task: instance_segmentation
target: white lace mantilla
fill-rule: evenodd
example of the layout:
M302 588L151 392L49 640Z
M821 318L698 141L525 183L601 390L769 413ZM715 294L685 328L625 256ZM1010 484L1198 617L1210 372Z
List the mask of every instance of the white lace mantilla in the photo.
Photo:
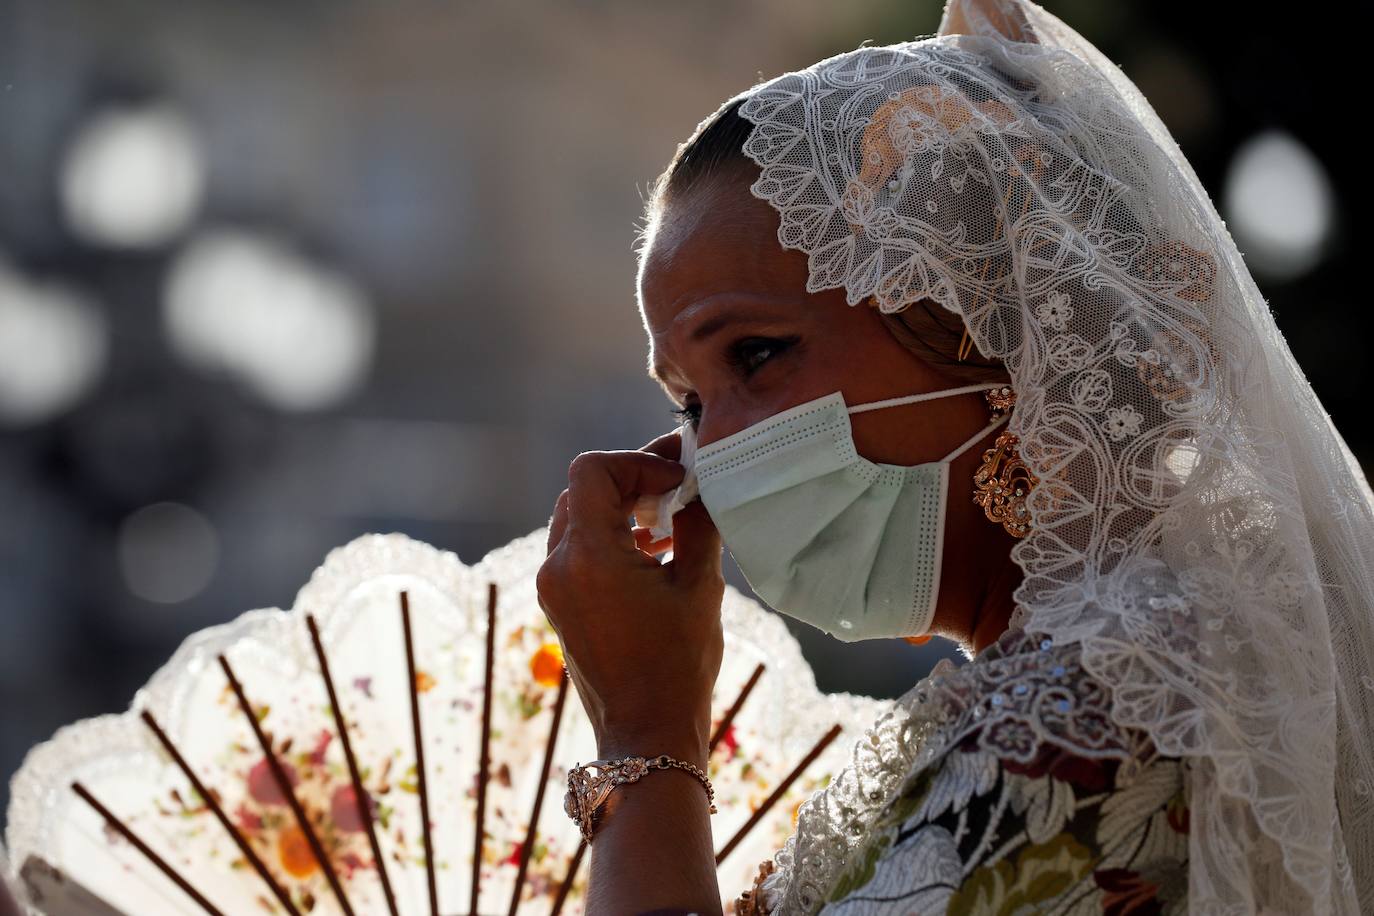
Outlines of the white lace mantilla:
M980 352L1005 364L1018 397L1008 426L1038 483L1028 499L1032 532L1011 550L1025 577L1014 597L1026 627L1078 648L1083 669L1111 689L1100 701L1106 721L1146 730L1164 755L1197 758L1189 773L1195 832L1189 863L1190 903L1207 914L1374 913L1374 492L1293 358L1225 225L1183 154L1138 89L1090 43L1033 2L951 2L972 32L849 51L750 88L737 109L754 126L742 149L761 169L750 190L778 211L780 244L808 255L808 291L844 288L847 301L894 312L926 299L959 315ZM931 705L942 686L932 679L877 728L844 782L816 802L794 852L798 895L821 889L868 812L927 749ZM1011 40L980 13L990 7L1027 25ZM1072 734L1088 752L1095 731Z

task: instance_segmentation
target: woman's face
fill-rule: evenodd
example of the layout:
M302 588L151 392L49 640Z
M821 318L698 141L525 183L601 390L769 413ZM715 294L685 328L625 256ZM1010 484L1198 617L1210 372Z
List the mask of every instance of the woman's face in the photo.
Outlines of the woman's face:
M693 420L701 447L795 405L840 390L847 405L959 386L907 350L887 330L873 304L848 305L842 288L807 293L807 255L782 247L777 237L779 219L773 207L748 191L749 177L716 180L667 205L647 241L638 278L639 303L650 342L648 366L671 400ZM902 466L938 460L987 423L987 409L975 394L852 414L850 418L857 451L869 460Z

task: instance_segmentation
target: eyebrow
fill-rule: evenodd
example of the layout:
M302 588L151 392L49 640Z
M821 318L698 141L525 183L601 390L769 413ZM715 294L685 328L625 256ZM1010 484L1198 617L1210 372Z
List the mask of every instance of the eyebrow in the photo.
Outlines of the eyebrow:
M748 311L730 310L705 320L693 330L689 337L692 342L701 342L714 335L729 325L754 321L775 321L780 319L776 314L758 310ZM664 376L665 371L661 364L651 364L648 368L648 377L666 388L668 384Z

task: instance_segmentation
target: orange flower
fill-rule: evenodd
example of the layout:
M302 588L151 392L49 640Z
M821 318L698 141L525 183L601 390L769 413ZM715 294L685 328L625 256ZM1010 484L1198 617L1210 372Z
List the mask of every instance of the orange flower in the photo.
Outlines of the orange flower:
M422 693L426 692L433 688L437 682L434 677L422 670L416 672L416 688L417 692Z
M562 680L564 668L564 659L561 645L555 641L543 644L530 659L530 669L536 682L546 687L557 687Z
M297 878L306 878L318 869L319 864L303 831L295 824L284 829L278 837L278 851L280 862L289 874Z

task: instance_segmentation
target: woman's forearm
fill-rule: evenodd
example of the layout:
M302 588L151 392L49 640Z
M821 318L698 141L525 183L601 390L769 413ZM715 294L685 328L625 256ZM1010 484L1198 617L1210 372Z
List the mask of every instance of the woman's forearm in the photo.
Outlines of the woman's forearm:
M705 788L695 776L681 769L653 769L637 782L617 787L602 805L591 849L591 873L586 912L591 916L626 916L645 913L678 914L696 913L713 916L722 912L716 874L711 826ZM707 757L704 746L693 751L698 742L645 743L636 739L634 748L621 746L619 742L604 743L598 751L603 759L631 755L652 756L662 752L706 770Z

